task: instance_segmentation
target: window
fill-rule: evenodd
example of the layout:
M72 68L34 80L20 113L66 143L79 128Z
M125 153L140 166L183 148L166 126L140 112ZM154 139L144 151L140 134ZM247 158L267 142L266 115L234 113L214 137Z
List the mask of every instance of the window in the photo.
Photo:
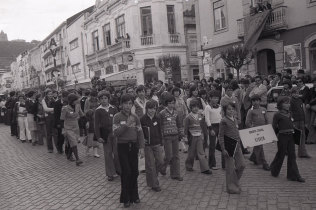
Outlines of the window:
M93 42L93 48L94 52L99 51L99 42L98 31L94 31L92 34Z
M197 40L190 40L189 43L189 51L191 56L197 56Z
M141 17L142 31L142 35L145 36L152 35L153 31L152 24L151 7L144 7L140 9L141 13Z
M144 66L147 67L154 67L155 65L155 59L145 59L144 62Z
M72 66L72 71L73 73L80 72L80 68L79 67L80 63L76 64Z
M175 34L176 32L175 17L174 6L172 5L167 5L167 16L168 26L168 30L169 34Z
M199 74L199 69L193 69L193 80L199 80L200 79Z
M76 38L76 39L70 42L70 50L72 50L78 47L78 38Z
M218 31L226 28L227 27L226 20L227 20L226 7L223 0L221 0L213 3L214 21L215 31Z
M106 74L110 74L114 72L114 69L112 65L108 66L106 68Z
M109 23L105 25L104 24L103 29L104 39L105 47L108 46L112 45L111 44L111 34L110 27L110 23Z
M124 37L125 33L126 35L125 28L125 22L124 15L121 16L117 18L116 19L117 34L117 38Z
M316 0L307 0L307 7L311 7L316 6Z

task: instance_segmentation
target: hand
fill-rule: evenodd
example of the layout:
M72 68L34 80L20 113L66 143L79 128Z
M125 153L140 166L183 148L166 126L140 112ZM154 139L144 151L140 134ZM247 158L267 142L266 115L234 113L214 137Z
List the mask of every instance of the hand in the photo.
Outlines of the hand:
M105 143L104 139L103 138L99 138L98 141L100 143Z
M65 133L65 129L62 129L62 135L65 135L66 131Z
M143 158L145 157L144 153L144 149L142 147L140 150L139 148L140 157Z
M211 136L215 136L216 134L214 130L211 130L210 133Z
M89 129L89 122L87 122L86 125L86 129Z
M224 157L229 157L229 154L226 149L225 151L224 149L223 153Z

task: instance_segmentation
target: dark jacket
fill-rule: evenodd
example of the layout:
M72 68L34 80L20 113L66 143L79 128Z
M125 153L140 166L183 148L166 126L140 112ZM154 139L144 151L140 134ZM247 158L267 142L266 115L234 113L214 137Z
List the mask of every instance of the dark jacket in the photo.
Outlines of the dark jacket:
M63 121L60 119L61 115L62 107L67 104L65 103L64 103L60 100L62 99L58 99L56 102L55 101L53 105L54 111L54 116L55 120L54 123L54 127L57 128L57 127L61 128L63 124Z
M162 145L162 137L160 123L159 118L155 115L152 120L146 113L141 119L140 118L142 128L144 135L145 145L152 146L158 145L158 144Z
M94 130L96 137L96 139L103 138L104 141L106 141L108 137L108 136L112 134L113 120L114 115L118 112L115 106L110 105L108 112L101 106L100 106L95 110L94 119Z

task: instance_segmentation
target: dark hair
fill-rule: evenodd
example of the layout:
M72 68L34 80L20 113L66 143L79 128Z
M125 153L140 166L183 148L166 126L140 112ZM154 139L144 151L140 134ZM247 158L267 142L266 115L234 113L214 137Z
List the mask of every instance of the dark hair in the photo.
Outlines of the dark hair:
M192 97L193 96L193 92L197 90L197 87L194 85L190 87L189 92L189 97Z
M207 91L204 89L203 89L199 91L199 96L201 97L203 95L207 95Z
M161 83L159 84L163 85L163 82L160 80L158 80L157 83Z
M232 90L234 90L232 85L228 85L225 89L225 91L230 90L234 91Z
M167 92L169 92L169 93L173 90L173 86L168 86L167 88Z
M270 83L270 81L266 78L265 78L262 80L267 82L267 85L271 84Z
M189 107L191 111L194 107L198 107L199 108L200 107L200 103L199 100L195 99L194 99L190 101L190 104Z
M156 101L152 99L150 100L146 103L145 109L146 107L146 110L154 108L157 108L158 106L158 105L157 101Z
M174 95L174 92L179 92L179 94L181 94L181 90L177 87L174 87L172 90L172 95Z
M143 85L139 85L136 89L136 94L137 94L142 91L145 91L145 87Z
M258 75L254 77L256 78L254 79L258 79L262 80L262 77Z
M17 93L14 91L12 91L9 93L10 97L12 97Z
M282 74L280 73L276 73L276 74L280 79L282 76Z
M236 80L232 80L230 85L231 85L233 90L235 90L239 88L238 82Z
M229 103L223 106L222 109L225 116L226 114L226 113L228 106L230 106L234 108L235 110L235 104L231 102L229 102Z
M290 69L285 69L288 74L292 74L292 70Z
M213 98L211 97L216 97L220 98L221 94L219 91L215 90L213 92L212 90L209 94L209 99Z
M62 91L61 94L63 98L68 97L69 94L71 94L67 91Z
M282 109L282 105L286 102L289 102L290 100L290 98L286 96L281 96L278 98L277 105L277 109L280 110Z
M90 96L95 97L97 97L98 93L96 89L92 89L92 92L91 90Z
M84 93L85 96L89 96L90 94L90 90L88 89L86 89Z
M134 97L130 94L123 94L121 98L121 104L125 103L129 101L133 102L134 101Z
M292 82L290 81L284 81L283 83L283 87L285 84L289 85L289 89L293 88L292 87Z
M97 96L99 99L104 96L106 96L108 99L109 101L111 96L107 91L100 91Z
M70 93L67 98L68 104L71 105L73 105L71 104L79 98L80 97L76 94L72 93Z
M36 93L34 91L30 91L25 95L30 98Z
M166 93L164 101L164 105L167 106L168 104L168 103L172 102L176 101L175 100L174 96L169 93Z

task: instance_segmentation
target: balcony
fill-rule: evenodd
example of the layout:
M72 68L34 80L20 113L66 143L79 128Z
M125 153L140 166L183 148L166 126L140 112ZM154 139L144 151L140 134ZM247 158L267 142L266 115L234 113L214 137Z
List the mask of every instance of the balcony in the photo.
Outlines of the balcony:
M266 23L263 33L268 33L272 31L281 30L287 29L286 17L286 13L287 7L285 6L279 6L275 8L274 8L271 13ZM245 36L245 18L243 18L237 20L237 30L238 38L241 38Z
M277 30L285 29L287 28L286 17L286 11L287 7L285 6L280 6L276 8L271 12L269 19L268 19L264 30L266 31Z
M124 51L125 49L129 49L130 47L130 40L123 40L119 42L112 45L107 48L109 48L109 52L110 54L114 54L119 51Z
M139 37L141 38L141 45L144 46L149 46L154 44L154 35L149 35L147 36L143 36Z
M170 43L179 43L180 41L180 35L178 34L169 34L169 37Z
M44 68L45 72L46 72L54 68L55 68L54 63L54 61L50 62L46 64L45 65L45 70ZM63 65L63 62L62 64L61 59L57 59L59 60L56 60L56 67L59 67Z

